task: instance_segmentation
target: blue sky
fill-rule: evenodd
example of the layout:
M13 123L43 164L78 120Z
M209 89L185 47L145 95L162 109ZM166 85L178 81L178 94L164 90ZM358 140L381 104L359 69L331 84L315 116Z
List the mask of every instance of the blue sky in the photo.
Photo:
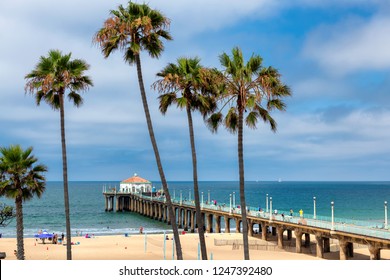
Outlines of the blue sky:
M245 175L247 180L382 180L390 180L390 3L377 0L250 0L243 1L223 0L183 0L167 1L149 0L149 5L162 11L172 21L170 30L174 40L166 43L166 50L158 61L142 55L144 76L152 118L167 180L192 180L192 172L186 113L172 107L164 117L158 112L157 93L149 87L156 79L155 74L167 64L182 56L199 56L203 65L220 68L217 56L237 46L241 47L247 59L253 54L261 55L265 66L271 65L280 71L283 81L291 87L294 96L287 99L287 111L273 114L278 123L278 132L273 134L265 124L259 124L257 130L246 129L244 137ZM49 168L48 180L62 180L62 169L59 122L59 112L53 111L46 103L37 108L32 97L24 94L25 75L34 68L41 55L46 55L50 49L60 49L65 53L72 52L72 57L85 59L91 66L89 74L96 85L84 94L85 102L81 108L74 108L68 103L65 108L69 174L69 180L122 180L136 172L147 179L160 180L149 138L139 92L135 68L125 64L119 51L106 60L92 43L93 34L100 28L111 10L127 1L76 1L38 0L32 1L4 0L0 4L0 145L20 144L24 147L33 146L35 155ZM200 180L238 180L237 149L237 137L221 129L216 135L207 130L200 116L194 116Z

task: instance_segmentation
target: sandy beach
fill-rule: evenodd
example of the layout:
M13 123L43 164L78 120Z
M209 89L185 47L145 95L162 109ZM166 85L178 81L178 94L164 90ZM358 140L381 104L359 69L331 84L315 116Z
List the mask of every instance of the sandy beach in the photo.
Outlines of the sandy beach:
M91 238L79 237L73 237L72 241L75 245L72 246L73 260L164 260L164 234L148 234L146 238L146 252L145 249L145 235L136 235L96 236ZM242 234L234 233L226 234L207 234L206 240L209 259L211 254L214 260L243 260L243 255L242 246L231 245L242 240ZM288 247L284 250L278 249L273 241L266 242L258 238L250 237L250 242L254 242L262 245L255 249L250 249L250 256L252 260L321 260L314 255L315 252L306 251L300 254L295 253L294 247ZM66 247L60 244L42 243L42 241L34 238L25 238L24 242L25 248L25 256L26 260L66 260ZM180 237L185 260L197 260L198 256L198 245L199 239L197 234L185 234ZM15 260L14 250L16 249L16 238L0 238L0 251L6 252L6 260ZM354 251L354 255L353 259L368 260L369 258L368 249L364 247L357 247ZM167 260L172 260L172 240L166 240L166 250L165 255ZM333 260L337 260L340 254L335 250L331 250L332 252L325 254L324 259ZM381 259L385 259L390 260L390 250L381 250ZM168 236L172 239L172 234Z

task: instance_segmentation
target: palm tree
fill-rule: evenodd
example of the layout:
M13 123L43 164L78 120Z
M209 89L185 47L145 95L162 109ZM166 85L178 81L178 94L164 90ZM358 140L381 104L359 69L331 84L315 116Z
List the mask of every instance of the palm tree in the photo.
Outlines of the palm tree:
M137 73L141 96L150 138L154 152L158 169L166 199L168 209L168 213L171 223L173 231L176 248L177 257L178 261L183 259L177 224L170 196L155 137L147 101L142 72L140 54L143 49L153 58L158 58L164 49L163 43L161 39L171 40L171 36L167 30L170 22L161 12L152 9L146 4L137 4L130 1L126 7L119 5L117 10L110 10L111 16L104 22L104 26L96 33L93 39L95 43L99 45L105 58L106 58L114 51L118 49L124 51L124 60L131 65L136 65Z
M39 199L45 190L45 178L43 173L48 171L45 165L39 164L34 164L39 160L31 154L33 149L31 147L24 150L18 145L12 145L9 147L0 147L0 196L4 196L15 200L16 216L17 244L17 260L25 260L24 249L23 228L23 202L29 200L36 195Z
M58 50L50 50L47 57L42 55L34 70L25 76L27 80L26 87L26 92L35 95L37 106L43 100L51 106L55 110L60 110L60 115L61 137L63 170L64 198L66 225L66 230L67 260L72 260L71 247L71 237L70 214L68 186L67 157L66 148L65 131L64 95L67 93L68 99L77 107L81 106L84 99L80 96L79 92L88 90L93 84L91 78L83 74L88 70L89 66L84 60L78 59L71 60L71 53L64 55Z
M196 214L196 221L198 226L198 230L201 250L203 260L207 260L207 252L204 233L204 222L202 218L200 205L199 194L197 168L197 163L193 124L192 115L192 111L198 110L204 115L211 111L215 108L215 103L213 97L213 93L208 87L207 77L209 77L212 70L206 69L200 65L200 58L178 58L177 64L171 63L166 66L157 76L162 78L153 84L154 88L163 94L159 96L161 113L165 115L169 106L175 104L181 109L186 108L192 156L194 192Z
M271 67L262 67L262 57L253 54L246 64L245 64L242 52L238 47L233 48L231 57L225 53L219 56L220 63L224 68L224 100L227 101L222 108L228 107L225 117L222 115L222 110L212 115L208 120L208 124L212 131L216 132L218 125L223 122L225 127L232 133L238 132L238 152L239 174L240 200L242 215L243 238L244 248L244 259L249 261L248 232L248 228L246 207L245 192L244 165L243 148L243 136L244 114L246 114L245 123L249 128L255 129L259 119L263 120L265 123L269 123L272 131L276 131L277 124L270 114L273 109L281 110L285 110L285 105L281 98L291 95L289 88L281 82L279 72L275 69Z

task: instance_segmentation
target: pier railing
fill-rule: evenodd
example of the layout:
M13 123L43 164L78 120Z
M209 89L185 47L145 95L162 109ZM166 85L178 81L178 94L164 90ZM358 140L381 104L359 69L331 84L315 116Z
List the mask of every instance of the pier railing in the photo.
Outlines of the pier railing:
M289 211L278 210L278 214L271 213L268 211L261 211L257 208L251 207L247 207L247 216L252 217L263 218L286 223L297 224L297 225L301 224L314 227L337 231L339 231L361 235L386 239L390 239L390 229L385 229L383 224L376 222L370 222L352 219L334 218L333 227L331 217L316 215L316 217L310 214L306 214L302 217L294 213L291 217L289 214L279 214L282 213L289 213ZM219 203L218 205L206 203L201 203L201 209L203 210L207 209L215 211L220 211L229 214L241 214L242 209L235 205L234 209L229 203ZM174 197L171 198L173 204L177 206L188 206L195 207L195 204L193 200L181 199ZM154 197L149 195L133 194L145 200L165 202L165 196L160 196ZM118 191L114 188L104 191L104 194L128 194L131 192L122 192Z

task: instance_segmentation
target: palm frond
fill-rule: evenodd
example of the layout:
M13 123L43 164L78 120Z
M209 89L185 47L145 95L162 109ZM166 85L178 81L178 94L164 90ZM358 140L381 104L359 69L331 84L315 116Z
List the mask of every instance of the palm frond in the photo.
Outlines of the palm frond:
M267 109L270 110L276 109L281 111L285 110L286 106L286 104L280 99L272 99L267 102Z
M186 107L187 107L188 101L188 99L184 96L180 96L182 97L178 97L176 100L176 101L178 108L182 109Z
M168 92L170 93L163 94L158 97L159 101L159 110L164 116L170 106L174 103L176 103L176 93L174 92Z
M73 103L74 106L79 107L83 104L83 97L82 99L81 95L74 91L70 92L67 96L69 101Z
M218 129L218 127L222 124L223 120L223 116L221 112L218 112L213 114L207 119L206 123L207 127L214 133L216 133Z
M256 123L257 125L259 115L258 112L254 111L250 111L252 112L249 112L245 119L245 123L248 127L252 129L256 129Z
M259 114L259 115L264 122L265 123L269 123L270 127L272 131L276 132L277 128L277 124L275 120L274 120L266 109L259 107L258 106L257 111Z
M224 123L227 130L233 133L234 133L237 131L238 127L238 121L239 117L238 116L238 112L236 107L231 107L228 111L225 117Z

